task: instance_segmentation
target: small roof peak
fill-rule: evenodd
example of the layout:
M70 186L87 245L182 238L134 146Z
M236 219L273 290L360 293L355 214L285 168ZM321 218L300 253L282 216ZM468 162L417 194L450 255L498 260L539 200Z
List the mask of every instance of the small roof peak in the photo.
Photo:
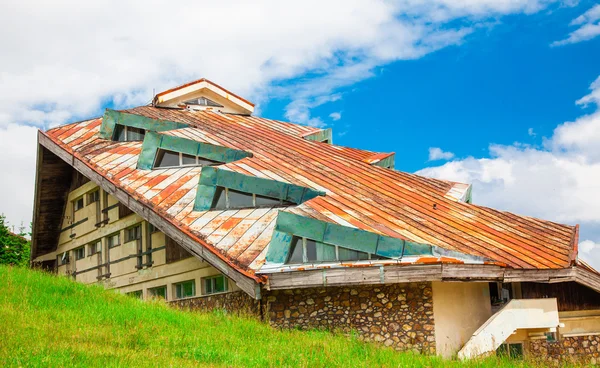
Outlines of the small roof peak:
M203 78L156 94L153 100L153 105L160 107L175 107L186 108L191 106L195 109L209 109L232 113L247 115L251 115L254 110L254 104L207 79ZM209 104L204 102L210 101Z

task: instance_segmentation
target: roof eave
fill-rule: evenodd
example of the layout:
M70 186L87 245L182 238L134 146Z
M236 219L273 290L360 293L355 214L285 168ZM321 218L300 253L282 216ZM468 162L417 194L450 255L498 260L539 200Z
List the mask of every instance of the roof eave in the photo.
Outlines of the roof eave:
M217 252L206 242L181 228L154 211L152 207L141 202L119 187L117 183L95 171L90 165L54 141L43 132L39 131L38 138L39 145L46 148L89 179L147 221L161 229L166 235L173 239L192 254L204 260L236 282L239 287L253 298L260 299L260 284L265 282L264 277L257 275L234 264L223 255ZM36 195L36 201L40 200ZM36 217L34 212L34 221Z

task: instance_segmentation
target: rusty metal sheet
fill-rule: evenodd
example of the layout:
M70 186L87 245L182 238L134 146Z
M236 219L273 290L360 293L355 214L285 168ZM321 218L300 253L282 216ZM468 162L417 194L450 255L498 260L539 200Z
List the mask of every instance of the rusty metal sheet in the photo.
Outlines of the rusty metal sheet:
M315 198L300 205L283 209L300 215L389 236L492 259L492 263L515 268L564 268L570 266L576 254L575 227L518 215L458 201L463 184L421 177L417 175L375 167L368 164L385 158L387 154L304 140L302 136L319 131L315 128L251 116L244 116L207 111L191 111L143 106L126 111L151 118L184 123L189 126L161 133L252 152L253 156L219 167L247 175L286 182L326 192L327 196ZM193 212L193 204L200 173L199 168L141 170L135 169L141 142L110 142L97 137L102 119L93 119L52 129L45 134L67 151L85 159L99 173L110 179L131 195L153 206L160 215L171 218L185 231L207 241L214 251L223 254L244 271L258 271L263 264L278 209L265 209ZM420 257L410 261L414 263L458 263L463 261L447 257Z

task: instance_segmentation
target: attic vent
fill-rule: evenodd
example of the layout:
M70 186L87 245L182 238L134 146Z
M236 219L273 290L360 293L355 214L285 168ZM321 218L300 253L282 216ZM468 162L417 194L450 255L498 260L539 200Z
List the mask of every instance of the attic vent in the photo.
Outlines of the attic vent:
M204 97L198 97L200 98L190 100L183 102L187 105L197 106L218 107L224 107L224 106Z

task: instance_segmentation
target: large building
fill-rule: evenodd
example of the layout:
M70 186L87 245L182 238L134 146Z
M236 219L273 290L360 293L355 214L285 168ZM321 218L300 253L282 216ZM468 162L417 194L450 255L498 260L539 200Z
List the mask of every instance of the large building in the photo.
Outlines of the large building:
M39 132L32 254L34 264L89 284L94 283L144 298L161 297L180 306L251 311L277 327L355 329L365 339L399 349L448 356L472 357L501 349L513 355L528 354L552 360L563 354L579 359L596 359L600 338L600 274L578 259L578 228L471 204L471 185L422 177L394 170L394 155L333 145L331 131L252 116L254 104L204 79L157 94L151 105L120 111L106 110L104 116Z

